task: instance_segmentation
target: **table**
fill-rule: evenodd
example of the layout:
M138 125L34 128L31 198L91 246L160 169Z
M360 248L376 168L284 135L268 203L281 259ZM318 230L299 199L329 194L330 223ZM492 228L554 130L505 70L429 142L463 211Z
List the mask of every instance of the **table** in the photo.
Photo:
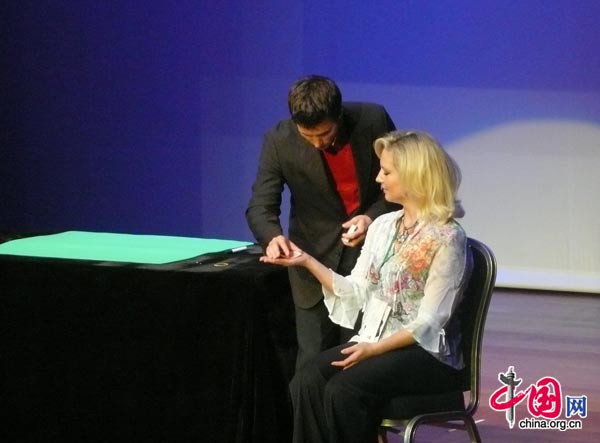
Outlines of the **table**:
M186 260L170 264L156 265L24 257L0 255L0 404L3 409L0 442L117 442L284 442L290 439L292 426L287 384L292 375L296 349L292 303L286 270L257 262L261 251L256 246L238 253L209 255L203 260Z

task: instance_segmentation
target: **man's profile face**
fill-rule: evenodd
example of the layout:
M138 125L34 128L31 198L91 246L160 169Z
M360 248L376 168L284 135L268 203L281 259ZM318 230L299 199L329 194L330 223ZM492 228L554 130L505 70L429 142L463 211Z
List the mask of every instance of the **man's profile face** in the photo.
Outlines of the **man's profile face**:
M315 148L319 150L324 150L330 148L335 141L339 129L337 123L329 120L326 120L310 128L309 128L296 124L297 128L300 135L306 140Z

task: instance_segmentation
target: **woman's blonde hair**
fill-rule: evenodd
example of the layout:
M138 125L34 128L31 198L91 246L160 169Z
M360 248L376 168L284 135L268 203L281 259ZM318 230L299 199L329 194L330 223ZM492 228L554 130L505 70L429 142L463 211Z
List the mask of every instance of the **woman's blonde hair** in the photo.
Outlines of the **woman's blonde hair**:
M384 149L389 151L392 155L394 167L408 190L409 197L416 202L419 212L419 218L426 221L445 223L452 217L459 203L457 199L457 193L462 176L459 167L434 138L427 133L415 131L393 131L375 140L374 147L375 151L379 157Z

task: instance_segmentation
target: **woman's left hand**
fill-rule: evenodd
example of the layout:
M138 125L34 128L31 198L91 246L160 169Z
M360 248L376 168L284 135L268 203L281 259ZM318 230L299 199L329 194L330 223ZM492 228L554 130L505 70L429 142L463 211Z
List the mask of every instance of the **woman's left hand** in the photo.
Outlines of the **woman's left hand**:
M369 343L361 342L345 348L341 350L341 353L348 356L343 360L331 362L332 366L340 367L345 370L356 364L373 356L376 354L375 347L373 343Z

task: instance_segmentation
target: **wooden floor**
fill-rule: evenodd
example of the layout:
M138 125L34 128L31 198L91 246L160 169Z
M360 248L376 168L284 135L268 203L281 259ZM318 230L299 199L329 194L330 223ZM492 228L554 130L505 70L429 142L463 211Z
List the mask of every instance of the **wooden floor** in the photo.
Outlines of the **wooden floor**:
M496 289L493 295L485 331L482 372L482 396L476 418L483 443L593 443L600 442L600 295L507 290ZM509 366L514 366L516 377L523 380L517 391L537 382L542 377L553 377L561 383L563 401L565 395L576 396L587 395L587 417L582 419L582 430L520 430L517 425L510 429L503 412L497 412L491 409L488 402L491 394L502 386L498 380L498 373L507 371ZM424 426L417 434L417 442L468 442L468 435L464 432ZM526 400L515 407L516 422L525 418L534 418L528 413ZM398 443L400 439L390 435L389 443ZM564 409L559 418L565 419ZM580 419L576 416L570 419Z

